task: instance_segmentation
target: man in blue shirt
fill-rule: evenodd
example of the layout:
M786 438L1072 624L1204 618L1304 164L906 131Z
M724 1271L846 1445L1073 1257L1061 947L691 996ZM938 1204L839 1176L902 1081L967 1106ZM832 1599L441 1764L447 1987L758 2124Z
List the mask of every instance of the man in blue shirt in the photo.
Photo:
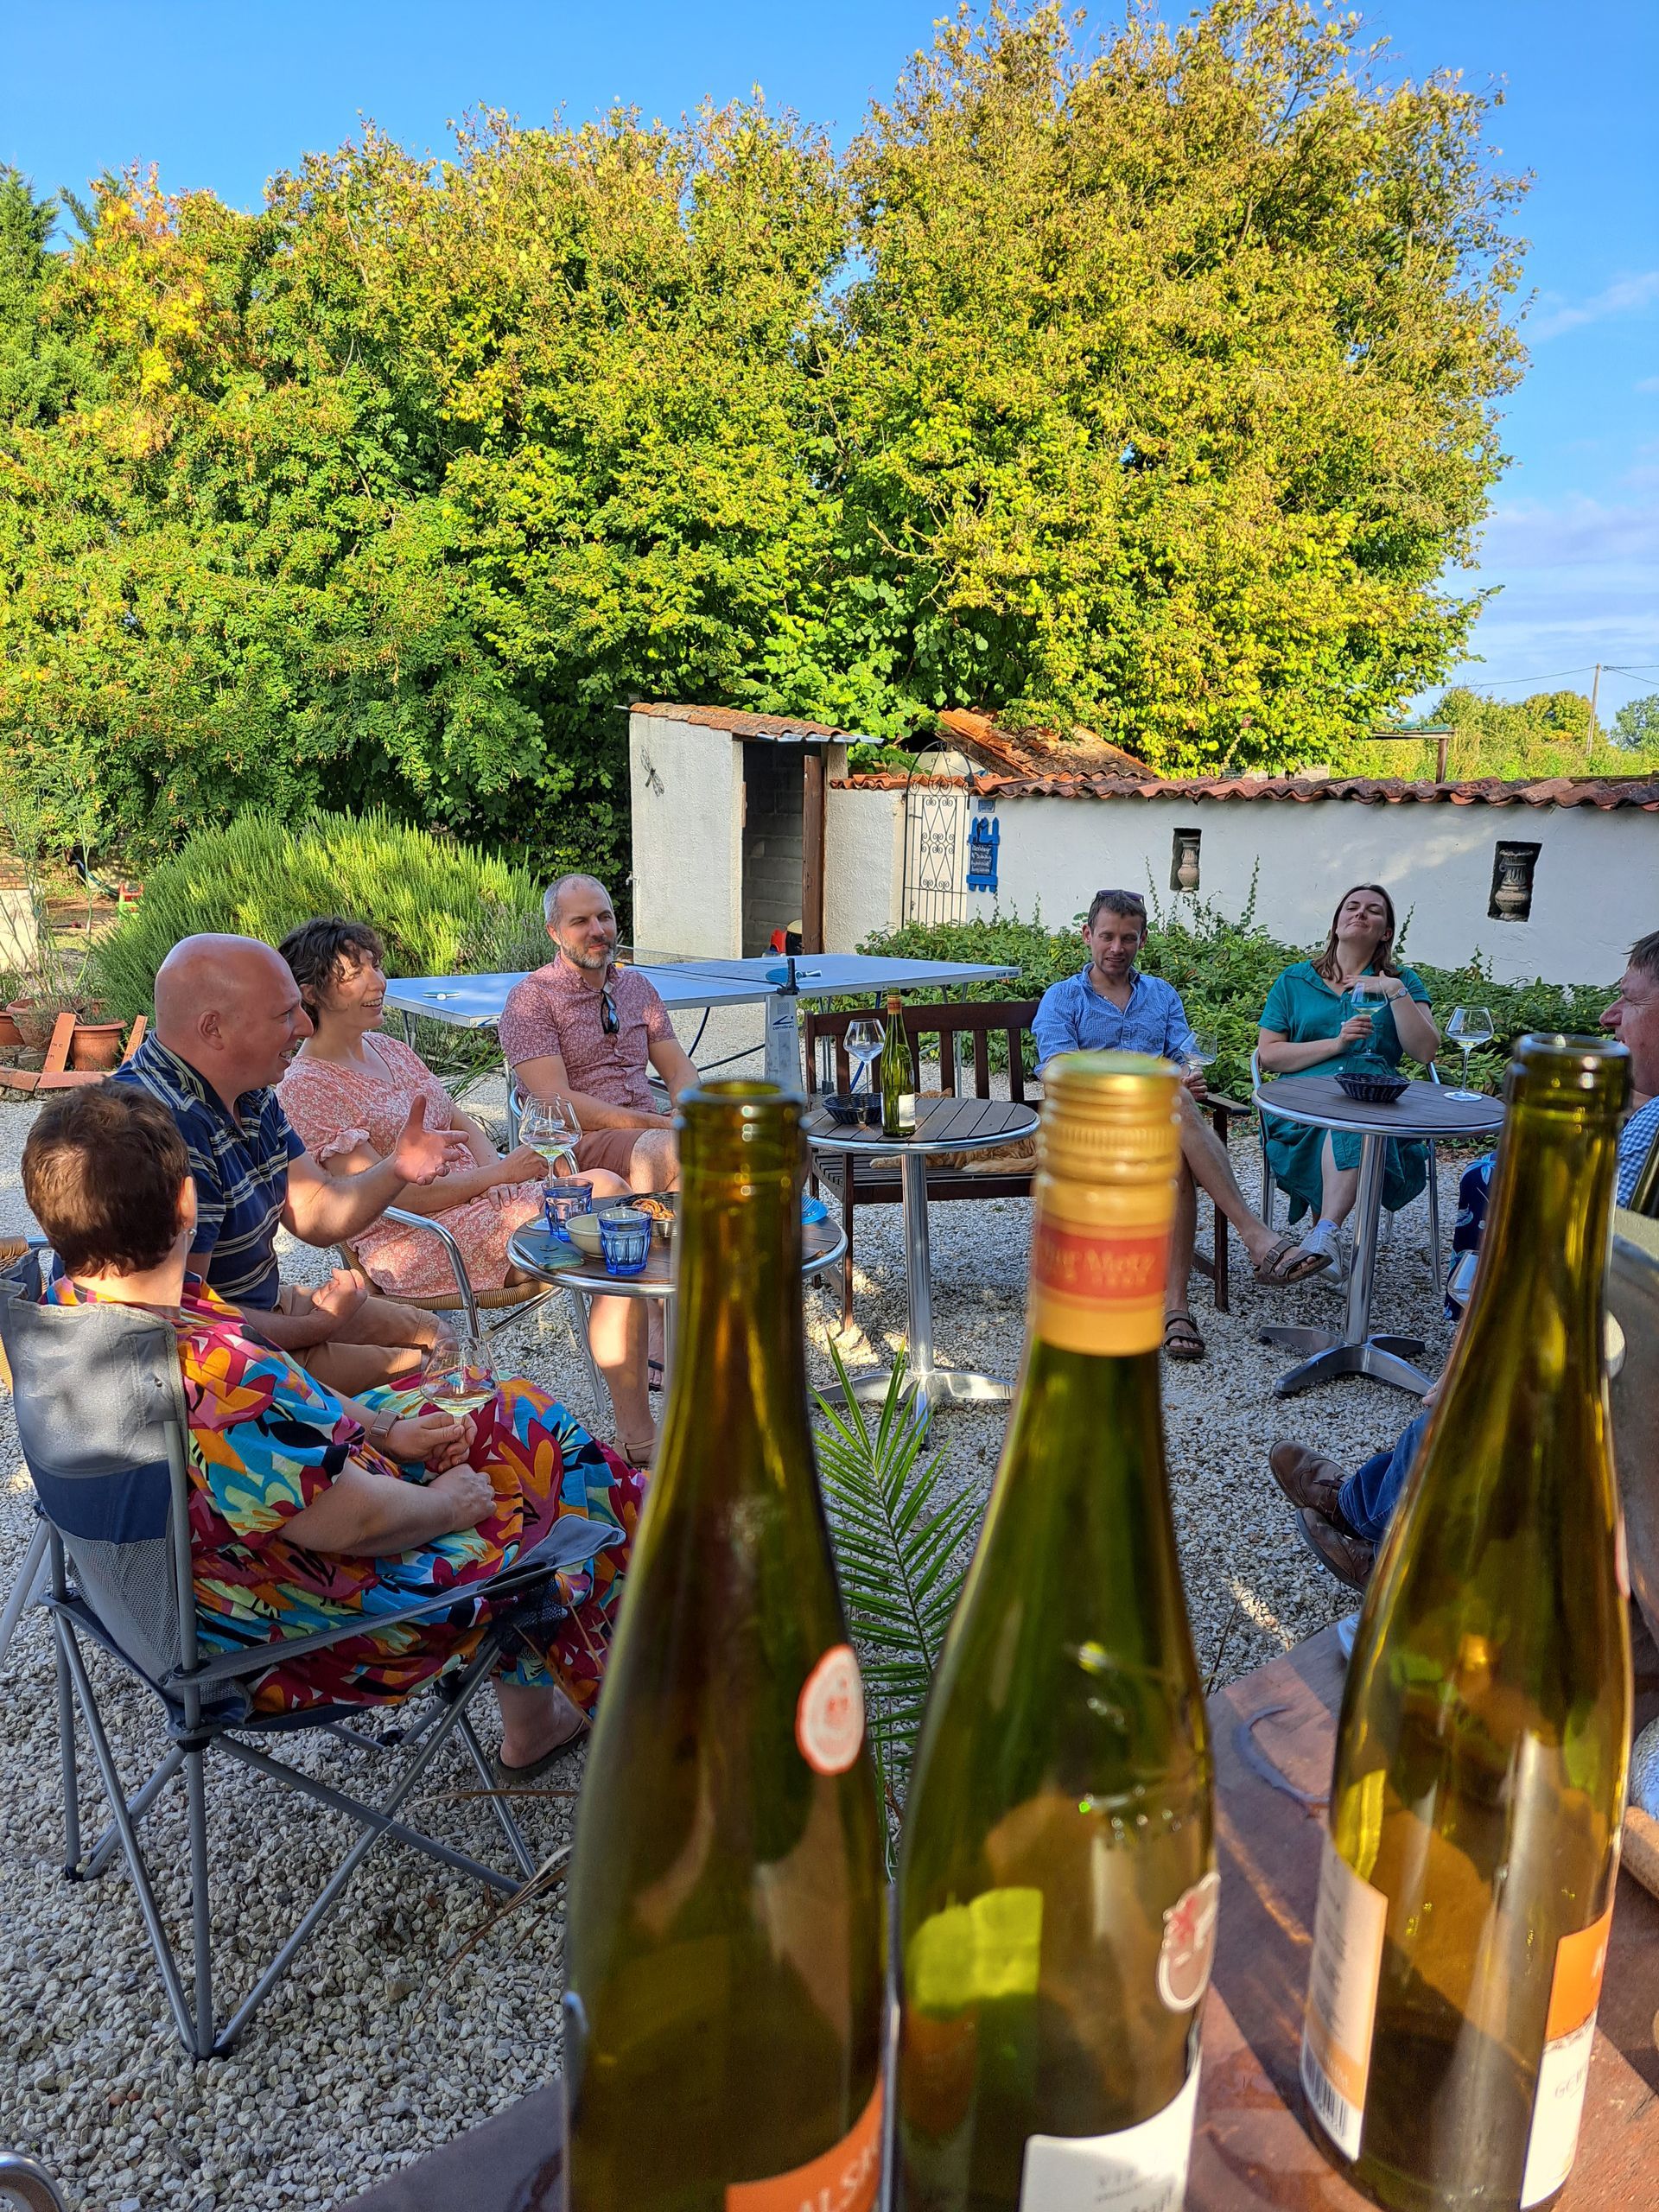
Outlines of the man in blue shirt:
M1058 1053L1080 1050L1136 1052L1185 1064L1196 1043L1178 991L1161 978L1142 974L1135 965L1147 929L1144 902L1133 892L1107 890L1096 893L1083 933L1090 959L1077 974L1050 987L1033 1020L1039 1068ZM1205 1350L1186 1300L1196 1229L1196 1189L1204 1188L1243 1241L1259 1281L1281 1286L1319 1271L1319 1255L1304 1254L1294 1237L1276 1235L1251 1211L1234 1174L1224 1145L1197 1109L1206 1093L1201 1066L1185 1074L1182 1095L1182 1165L1171 1245L1164 1350L1172 1359L1198 1360Z

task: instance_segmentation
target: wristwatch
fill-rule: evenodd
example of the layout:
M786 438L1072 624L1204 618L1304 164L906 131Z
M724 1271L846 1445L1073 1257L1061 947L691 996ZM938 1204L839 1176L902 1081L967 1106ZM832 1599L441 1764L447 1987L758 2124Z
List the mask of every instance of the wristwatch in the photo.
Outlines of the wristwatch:
M368 1444L391 1456L389 1440L391 1431L404 1416L396 1408L384 1408L375 1412L365 1428L365 1439Z

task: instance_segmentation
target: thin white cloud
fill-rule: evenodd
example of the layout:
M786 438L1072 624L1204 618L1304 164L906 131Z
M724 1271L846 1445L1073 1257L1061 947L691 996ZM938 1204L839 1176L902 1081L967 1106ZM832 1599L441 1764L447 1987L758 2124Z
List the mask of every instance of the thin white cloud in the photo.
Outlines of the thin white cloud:
M1639 392L1647 393L1659 393L1659 377L1639 378L1633 388Z
M1578 327L1620 314L1638 311L1659 301L1659 270L1651 270L1618 278L1595 296L1578 303L1565 303L1544 309L1538 320L1529 325L1527 334L1532 343L1541 343Z

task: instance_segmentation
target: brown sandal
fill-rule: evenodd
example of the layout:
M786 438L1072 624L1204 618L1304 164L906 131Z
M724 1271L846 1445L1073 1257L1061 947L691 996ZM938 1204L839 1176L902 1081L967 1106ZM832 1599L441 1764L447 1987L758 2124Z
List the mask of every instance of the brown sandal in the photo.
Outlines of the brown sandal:
M1269 1287L1286 1287L1321 1271L1329 1264L1325 1255L1307 1252L1296 1238L1284 1235L1252 1266L1256 1282Z
M1190 1312L1166 1313L1164 1324L1163 1349L1166 1356L1173 1360L1189 1363L1202 1360L1205 1355L1205 1346Z

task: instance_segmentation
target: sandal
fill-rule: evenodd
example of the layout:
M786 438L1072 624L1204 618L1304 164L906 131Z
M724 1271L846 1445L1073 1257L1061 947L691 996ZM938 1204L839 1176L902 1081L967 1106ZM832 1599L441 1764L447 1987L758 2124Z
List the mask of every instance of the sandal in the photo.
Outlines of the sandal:
M657 1440L654 1436L646 1442L639 1443L619 1435L614 1441L613 1449L629 1465L638 1471L649 1471L653 1466Z
M1164 1325L1163 1349L1166 1356L1174 1361L1192 1362L1202 1360L1205 1355L1205 1346L1190 1313L1166 1313Z
M508 1767L497 1751L491 1754L489 1762L493 1782L498 1790L509 1792L524 1788L550 1772L552 1767L590 1733L592 1724L588 1715L581 1714L573 1731L539 1758L523 1767Z
M1327 1265L1328 1255L1309 1250L1293 1236L1281 1236L1274 1244L1252 1265L1256 1282L1271 1287L1286 1287L1319 1272Z

